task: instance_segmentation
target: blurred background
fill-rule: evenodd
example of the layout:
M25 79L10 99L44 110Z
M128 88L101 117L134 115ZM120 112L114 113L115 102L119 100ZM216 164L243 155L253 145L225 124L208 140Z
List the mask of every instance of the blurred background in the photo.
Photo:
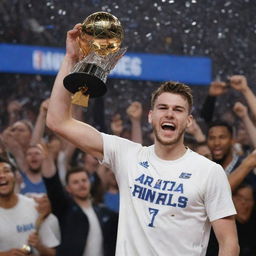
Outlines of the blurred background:
M123 26L125 34L124 45L128 47L128 52L139 53L172 55L193 57L197 56L206 57L211 60L211 80L226 80L231 74L241 74L246 76L250 86L255 93L256 45L256 2L251 0L148 0L127 1L123 0L74 0L70 1L64 0L0 0L0 43L4 43L17 45L21 44L25 45L59 47L64 48L66 33L75 24L81 22L90 14L97 11L105 11L110 12L119 18ZM26 118L35 120L41 102L49 96L54 81L55 75L8 73L1 71L0 76L1 85L0 90L0 126L2 130L6 125L6 117L8 102L16 99L24 106ZM120 79L109 78L107 82L108 92L103 98L105 106L105 116L107 124L114 113L123 113L127 107L132 101L136 100L141 102L145 111L143 129L147 132L146 116L149 106L149 97L152 90L158 86L161 81ZM188 84L192 88L195 99L194 115L200 120L199 114L202 107L203 99L207 96L208 84ZM217 114L223 113L223 109L229 107L242 96L233 90L228 93L219 97L216 110ZM92 111L95 101L92 99L86 112Z

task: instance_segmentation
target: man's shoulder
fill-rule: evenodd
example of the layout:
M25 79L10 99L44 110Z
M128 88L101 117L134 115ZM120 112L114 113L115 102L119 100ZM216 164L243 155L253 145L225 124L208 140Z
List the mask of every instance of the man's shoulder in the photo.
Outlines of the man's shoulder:
M19 201L17 202L28 205L35 206L36 204L34 200L34 199L24 195L20 194L18 194L18 197Z
M189 149L189 154L188 154L191 160L192 161L196 161L201 163L204 164L208 165L210 167L214 166L218 166L218 164L206 157L196 152Z
M106 145L115 145L115 148L119 146L121 150L122 149L132 148L136 149L145 148L147 147L143 146L139 143L133 141L129 139L121 137L114 135L107 134L103 133L101 133L103 139L103 143Z
M114 211L109 208L104 204L97 204L93 205L93 207L94 211L102 216L102 217L107 216L114 217L118 217L118 213Z

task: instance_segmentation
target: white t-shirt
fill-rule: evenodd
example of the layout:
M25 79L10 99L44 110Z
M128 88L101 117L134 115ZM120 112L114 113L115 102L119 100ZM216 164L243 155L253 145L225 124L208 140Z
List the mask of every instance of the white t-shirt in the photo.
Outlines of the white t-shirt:
M89 230L86 243L85 249L83 255L84 256L103 256L103 239L102 232L99 221L95 212L94 211L92 205L91 207L83 208L84 213L86 214L89 222Z
M27 244L29 234L35 231L35 223L38 216L38 213L35 207L36 205L35 201L32 199L22 195L18 195L18 202L15 207L9 209L1 208L0 206L0 252L6 251L15 248L22 248L23 244ZM43 244L48 247L52 248L60 245L58 223L56 218L54 215L50 214L43 222L39 231L39 235ZM51 228L55 226L55 229Z
M152 256L164 256L168 255L175 256L201 256L205 255L209 239L210 229L210 222L236 213L232 200L230 186L224 171L221 166L188 149L182 157L173 161L166 161L158 158L154 152L154 146L144 147L139 144L111 135L102 134L104 143L104 156L103 163L110 167L115 173L120 192L120 207L118 233L116 256L139 256L143 255Z

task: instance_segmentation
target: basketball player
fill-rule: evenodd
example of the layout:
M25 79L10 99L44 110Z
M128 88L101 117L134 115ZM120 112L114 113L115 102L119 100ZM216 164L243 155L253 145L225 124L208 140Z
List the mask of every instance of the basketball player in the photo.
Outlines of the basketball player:
M155 144L147 147L116 136L101 133L89 125L73 119L70 114L71 95L63 86L63 80L70 72L79 59L79 52L78 45L76 40L81 30L81 25L77 24L74 28L67 33L66 48L66 54L61 68L57 76L52 93L47 118L47 124L51 129L96 158L114 171L120 189L120 210L116 256L142 255L201 256L205 255L211 226L214 230L219 243L219 256L239 256L239 248L234 217L236 213L231 197L230 187L225 174L221 166L198 154L185 147L183 141L185 129L191 125L192 119L191 113L192 99L190 88L184 84L171 82L165 83L153 93L150 112L147 118L153 127L155 138Z

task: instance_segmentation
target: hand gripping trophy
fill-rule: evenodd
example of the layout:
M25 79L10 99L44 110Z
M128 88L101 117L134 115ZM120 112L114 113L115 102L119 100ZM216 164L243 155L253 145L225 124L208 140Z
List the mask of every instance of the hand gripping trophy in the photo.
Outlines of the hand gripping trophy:
M105 12L96 12L87 17L82 24L80 36L78 38L78 44L83 58L74 67L71 73L64 78L64 87L73 94L72 99L72 103L87 107L88 103L89 97L99 97L105 94L107 90L106 84L107 77L109 73L115 66L119 59L123 56L127 49L128 48L120 48L123 38L123 30L120 22L116 17L109 13Z

